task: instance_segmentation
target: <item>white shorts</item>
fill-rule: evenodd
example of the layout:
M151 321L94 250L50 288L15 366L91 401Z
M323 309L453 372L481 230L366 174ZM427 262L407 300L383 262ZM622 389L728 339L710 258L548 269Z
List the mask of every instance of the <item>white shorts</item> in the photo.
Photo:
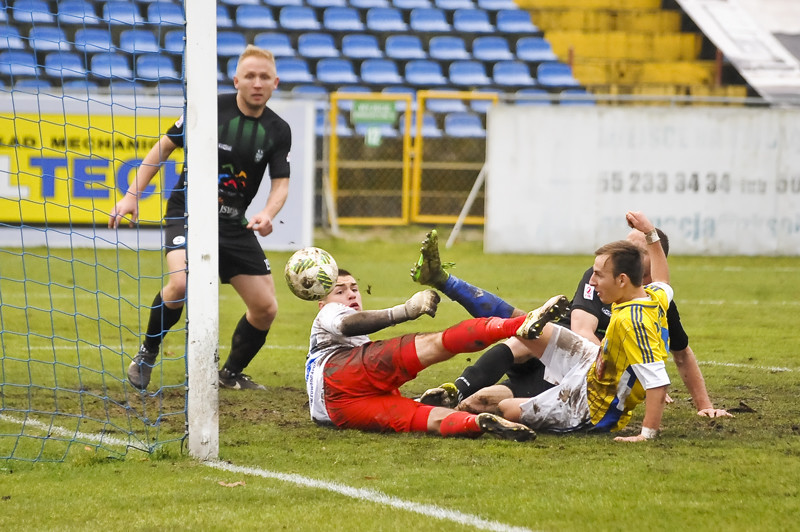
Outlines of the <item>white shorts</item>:
M549 342L540 360L546 367L546 378L557 385L521 404L521 421L532 428L554 432L567 432L582 429L591 421L587 397L586 376L598 354L600 347L568 329L555 325Z

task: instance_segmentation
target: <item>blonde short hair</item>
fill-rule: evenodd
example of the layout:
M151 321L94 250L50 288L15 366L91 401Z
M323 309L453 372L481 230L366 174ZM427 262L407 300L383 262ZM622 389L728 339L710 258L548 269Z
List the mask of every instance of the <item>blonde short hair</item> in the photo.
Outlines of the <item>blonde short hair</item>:
M249 57L259 57L268 60L274 64L275 60L274 56L270 51L263 49L249 43L239 57L238 62L241 63L245 59Z

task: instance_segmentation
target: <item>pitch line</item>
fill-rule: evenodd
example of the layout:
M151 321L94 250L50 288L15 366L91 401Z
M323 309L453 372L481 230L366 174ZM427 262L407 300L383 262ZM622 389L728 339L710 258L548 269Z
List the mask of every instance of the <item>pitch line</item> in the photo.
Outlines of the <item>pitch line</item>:
M531 532L529 528L518 527L484 519L477 516L443 508L435 505L417 503L390 496L375 490L360 488L355 488L334 482L317 480L299 475L273 472L255 468L238 466L218 461L210 461L203 464L216 469L277 480L309 488L325 490L359 500L380 504L420 514L424 516L474 527L478 529L502 532Z

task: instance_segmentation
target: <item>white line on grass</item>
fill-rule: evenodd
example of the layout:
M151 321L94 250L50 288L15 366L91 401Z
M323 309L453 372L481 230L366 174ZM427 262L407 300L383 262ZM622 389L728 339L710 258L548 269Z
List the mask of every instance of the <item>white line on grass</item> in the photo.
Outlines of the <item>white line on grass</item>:
M79 440L83 440L97 443L128 447L129 446L141 450L139 447L135 447L131 442L117 438L104 434L93 434L70 430L63 427L45 423L32 418L21 419L10 416L4 414L0 414L0 421L3 421L30 427L44 431L49 435L53 434L68 437Z
M404 510L414 512L429 517L458 523L485 530L508 532L531 532L528 528L512 526L494 521L487 520L477 516L428 504L422 504L403 500L374 490L350 487L339 483L318 480L298 475L273 472L255 468L238 466L223 462L215 461L204 462L210 467L226 471L274 479L306 487L326 490L363 501L381 504Z

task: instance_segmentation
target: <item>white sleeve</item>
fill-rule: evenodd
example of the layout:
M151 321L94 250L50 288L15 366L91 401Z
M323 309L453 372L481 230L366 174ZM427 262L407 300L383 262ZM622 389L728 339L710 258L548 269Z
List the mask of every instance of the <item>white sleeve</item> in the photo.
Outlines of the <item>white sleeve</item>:
M654 388L669 385L670 381L665 365L662 360L657 362L652 362L632 365L631 368L646 391L646 389Z
M649 285L654 286L659 288L663 290L666 294L669 302L673 302L674 293L674 289L669 284L662 282L654 282Z

